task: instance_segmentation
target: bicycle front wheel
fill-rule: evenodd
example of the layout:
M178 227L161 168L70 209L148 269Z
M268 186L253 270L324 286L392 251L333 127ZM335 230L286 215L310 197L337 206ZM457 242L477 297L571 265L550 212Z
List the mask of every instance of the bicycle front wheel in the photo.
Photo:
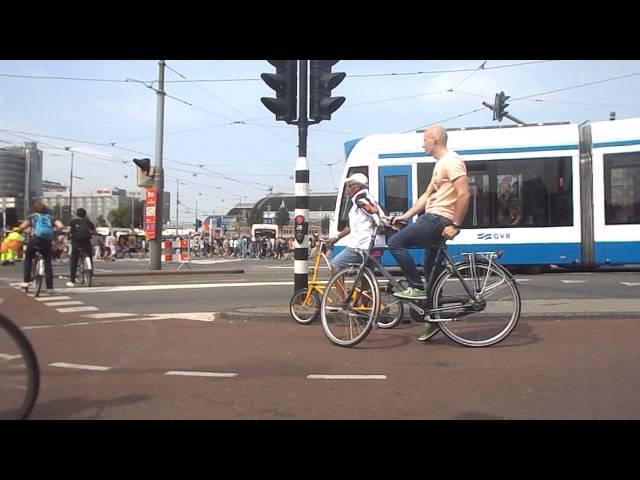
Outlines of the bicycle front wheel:
M452 310L432 314L432 318L443 321L438 322L441 331L454 342L471 347L484 347L494 345L506 338L515 327L520 317L521 307L521 299L516 283L508 272L499 265L482 262L477 262L474 271L469 263L457 264L458 271L469 287L479 293L479 299L475 307L469 307L470 300L458 278L448 270L444 271L435 282L433 290L433 308L451 308Z
M305 325L311 324L317 318L320 308L320 297L314 289L309 294L307 289L305 288L295 292L290 301L289 306L289 311L291 315L298 324Z
M37 358L28 340L19 328L4 315L0 314L0 420L19 419L26 419L32 410L38 395L40 378Z
M359 267L353 266L337 271L327 283L322 299L320 311L323 331L329 340L336 345L346 347L353 347L365 339L372 329L380 307L378 286L374 274L366 267L359 278L355 278ZM349 299L344 297L351 292L353 292Z

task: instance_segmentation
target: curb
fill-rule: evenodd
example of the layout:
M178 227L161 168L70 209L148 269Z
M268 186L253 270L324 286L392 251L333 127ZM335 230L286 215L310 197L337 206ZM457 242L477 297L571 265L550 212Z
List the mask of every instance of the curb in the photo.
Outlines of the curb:
M226 270L169 270L171 271L163 270L126 271L120 272L113 272L95 273L94 278L109 277L117 277L140 276L167 275L211 274L241 274L245 273L245 269L230 269Z
M537 313L534 312L530 313L522 313L519 321L530 321L532 320L553 321L575 319L620 319L630 319L637 317L640 321L640 314L633 312L599 312ZM229 312L216 312L217 317L221 319L244 321L261 320L288 321L295 322L291 317L288 312L283 313L277 312L253 312L231 311ZM410 320L414 323L427 323L425 322L417 322ZM405 313L405 318L409 318ZM319 322L313 322L314 324Z

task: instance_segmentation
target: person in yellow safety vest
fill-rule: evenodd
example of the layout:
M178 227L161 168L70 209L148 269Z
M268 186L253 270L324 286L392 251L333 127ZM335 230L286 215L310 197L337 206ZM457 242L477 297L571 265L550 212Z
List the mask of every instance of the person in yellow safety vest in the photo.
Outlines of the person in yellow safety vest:
M0 246L0 257L1 265L13 265L18 257L18 251L23 247L24 238L21 233L12 231L8 233Z

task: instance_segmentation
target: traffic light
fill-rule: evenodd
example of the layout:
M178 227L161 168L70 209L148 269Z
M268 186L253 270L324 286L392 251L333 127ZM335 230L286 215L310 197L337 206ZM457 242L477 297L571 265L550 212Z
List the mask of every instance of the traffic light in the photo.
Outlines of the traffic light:
M146 188L154 185L154 171L155 169L151 167L149 158L145 158L141 159L134 158L133 160L134 164L138 167L137 174L137 186Z
M340 60L310 60L310 99L309 108L310 112L309 117L317 122L331 119L331 114L335 112L345 101L345 97L331 97L331 90L340 84L347 75L343 72L338 72L332 73L331 68Z
M280 121L284 121L289 124L293 123L297 118L297 60L267 60L270 64L276 67L276 73L265 73L261 74L262 80L271 88L276 91L276 98L262 97L261 101L270 111L276 115L276 120Z
M503 117L508 113L505 109L510 105L504 102L511 97L506 95L505 95L503 91L495 95L493 114L493 120L502 121Z

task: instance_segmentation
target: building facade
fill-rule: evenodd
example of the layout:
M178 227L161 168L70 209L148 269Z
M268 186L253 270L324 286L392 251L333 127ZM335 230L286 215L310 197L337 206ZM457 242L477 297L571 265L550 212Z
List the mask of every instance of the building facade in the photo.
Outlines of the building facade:
M7 198L15 198L16 208L7 210L7 223L9 224L23 218L30 212L33 202L42 196L42 153L35 142L25 142L24 146L12 146L0 148L0 197Z

